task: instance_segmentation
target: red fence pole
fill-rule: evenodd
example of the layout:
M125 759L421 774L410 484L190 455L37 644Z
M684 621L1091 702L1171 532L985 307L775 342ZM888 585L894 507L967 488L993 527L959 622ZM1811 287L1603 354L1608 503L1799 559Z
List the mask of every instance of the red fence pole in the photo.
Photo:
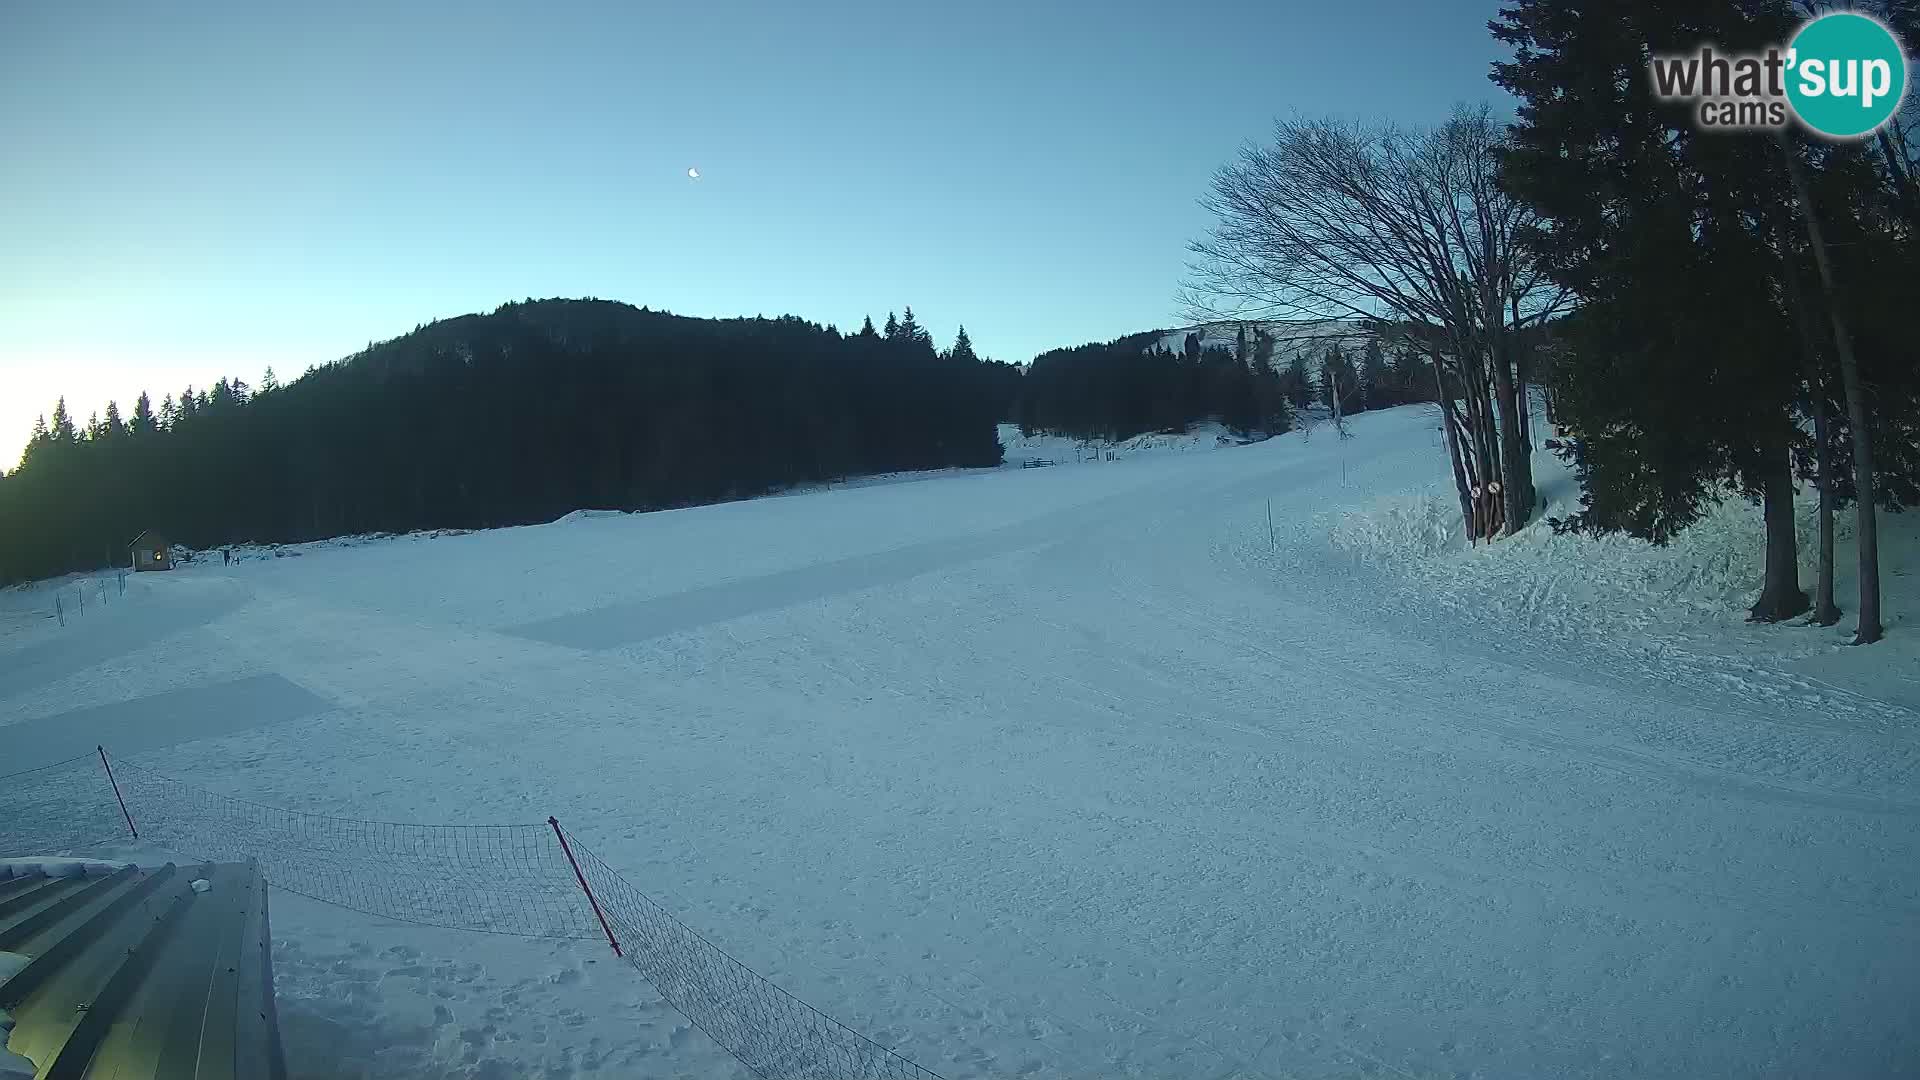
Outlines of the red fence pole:
M139 835L128 811L123 797L112 772L102 745L97 745L96 749L116 797L130 831L134 839L139 839Z
M548 820L565 855L576 876L577 881L585 894L596 917L616 957L623 957L622 949L614 935L571 850L567 840L556 819L550 816Z

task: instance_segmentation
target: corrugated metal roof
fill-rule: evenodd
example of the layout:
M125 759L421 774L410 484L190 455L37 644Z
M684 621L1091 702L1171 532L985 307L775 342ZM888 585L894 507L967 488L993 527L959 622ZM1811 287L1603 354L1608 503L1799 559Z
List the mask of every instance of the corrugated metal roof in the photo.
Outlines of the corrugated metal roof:
M252 864L207 864L190 867L167 866L78 876L19 876L0 880L0 951L26 955L28 962L0 985L0 1009L10 1013L15 1024L6 1048L36 1063L38 1078L279 1080L285 1075L273 999L266 883ZM192 886L200 879L209 884L202 892Z

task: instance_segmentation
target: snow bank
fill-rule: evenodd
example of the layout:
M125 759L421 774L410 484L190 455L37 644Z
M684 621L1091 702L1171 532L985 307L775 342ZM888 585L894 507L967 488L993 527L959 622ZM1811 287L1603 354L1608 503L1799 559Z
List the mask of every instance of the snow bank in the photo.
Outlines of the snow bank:
M430 529L404 533L377 532L341 536L306 542L257 544L245 543L196 549L175 545L174 552L176 565L223 566L222 551L230 551L233 563L251 562L300 557L317 552L382 545L390 543L429 540L443 537L467 535L475 530L465 529ZM599 514L614 513L605 511L577 513Z
M1677 606L1713 619L1741 621L1760 588L1765 544L1759 508L1734 495L1709 510L1702 520L1663 547L1622 535L1556 534L1548 521L1577 511L1577 489L1565 464L1541 452L1534 459L1538 487L1547 497L1547 508L1519 533L1489 545L1465 546L1457 501L1449 491L1394 495L1322 518L1334 548L1368 564L1393 567L1424 587L1451 594L1469 594L1494 607L1510 608L1519 597L1531 618L1604 619L1610 613L1639 625L1671 616ZM1812 585L1817 536L1812 499L1797 501L1804 585ZM1842 544L1851 539L1850 515L1836 527Z
M1608 650L1662 658L1663 666L1709 679L1731 679L1730 671L1779 678L1891 719L1912 709L1917 683L1892 674L1920 663L1920 642L1904 631L1920 597L1920 514L1880 515L1883 619L1889 636L1868 650L1849 649L1858 587L1852 513L1836 514L1835 592L1843 617L1835 627L1816 627L1799 618L1778 626L1750 624L1746 617L1763 584L1765 541L1761 509L1732 494L1663 547L1622 535L1555 534L1548 520L1577 512L1579 490L1568 466L1542 451L1533 464L1546 507L1522 532L1490 544L1467 547L1451 485L1381 496L1316 516L1315 525L1337 555L1376 571L1387 592L1381 599L1399 610L1450 614L1460 622L1543 636L1571 655L1586 650ZM1815 492L1802 490L1795 502L1802 588L1812 593L1818 552Z
M0 1009L0 1078L24 1078L37 1076L37 1069L31 1060L12 1052L6 1048L14 1022L10 1014ZM14 952L0 951L0 986L4 984L31 963L31 957Z
M15 1023L9 1013L0 1009L0 1078L30 1078L38 1075L38 1070L31 1060L14 1053L5 1047ZM0 953L0 985L25 965L13 966L11 960L26 961L26 957L11 953Z
M578 509L564 515L549 524L562 525L585 520L624 517L630 515L630 511L607 509Z
M1371 565L1393 565L1423 560L1464 547L1464 535L1457 502L1450 504L1441 496L1422 494L1384 496L1357 510L1326 516L1324 526L1335 548Z
M18 877L42 876L51 877L79 877L109 874L124 868L128 863L93 859L53 857L0 858L0 880Z
M1029 461L1045 460L1057 465L1101 463L1140 456L1198 452L1245 445L1255 440L1236 434L1217 422L1196 423L1182 432L1148 432L1117 441L1097 438L1085 439L1042 433L1023 435L1017 425L1001 425L999 437L1004 450L1004 467L1021 468Z

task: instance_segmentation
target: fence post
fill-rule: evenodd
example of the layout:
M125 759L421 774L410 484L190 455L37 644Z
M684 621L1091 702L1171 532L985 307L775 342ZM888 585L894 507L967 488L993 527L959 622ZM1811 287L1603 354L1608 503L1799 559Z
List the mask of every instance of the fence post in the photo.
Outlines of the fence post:
M548 821L598 921L616 957L623 957L623 952L583 874L555 817L550 816Z
M97 744L96 749L120 807L129 829L134 839L139 839L139 835L133 823L120 790L114 777L103 746Z

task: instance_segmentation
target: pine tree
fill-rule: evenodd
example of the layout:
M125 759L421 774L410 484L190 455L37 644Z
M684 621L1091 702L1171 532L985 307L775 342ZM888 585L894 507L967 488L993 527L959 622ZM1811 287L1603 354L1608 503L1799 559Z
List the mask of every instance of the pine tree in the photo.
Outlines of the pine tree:
M1322 366L1322 402L1337 415L1342 416L1364 409L1364 404L1359 400L1358 387L1358 373L1337 342L1330 347Z
M1254 426L1269 434L1276 434L1289 429L1291 425L1283 379L1274 366L1275 339L1265 328L1257 328L1253 336L1249 366L1252 382Z
M70 444L78 440L74 424L68 412L64 396L58 399L52 415L50 434L52 441L57 444Z
M974 351L964 325L959 328L955 343L949 355L952 360L968 364L978 363L978 358Z
M52 439L44 413L36 417L28 442L23 452L22 459L23 465L37 454L51 444Z
M931 336L925 329L918 324L912 308L908 305L899 324L899 334L904 340L919 345L923 345L930 351L932 347Z
M1523 102L1501 170L1503 187L1534 208L1550 227L1538 236L1549 273L1581 299L1580 311L1566 322L1566 352L1555 359L1554 409L1578 435L1572 450L1583 489L1582 510L1559 527L1629 532L1661 543L1696 520L1727 482L1762 503L1766 532L1765 583L1751 616L1776 621L1804 611L1808 601L1798 585L1790 449L1797 436L1791 410L1802 380L1790 321L1776 300L1781 267L1772 223L1791 197L1770 139L1702 136L1685 108L1656 102L1645 72L1645 53L1681 52L1707 39L1730 51L1751 51L1791 36L1793 12L1773 0L1509 0L1494 25L1495 36L1515 49L1516 60L1496 65L1495 80Z
M1296 409L1305 409L1311 404L1312 398L1304 350L1295 347L1290 358L1287 370L1282 379L1289 403Z
M260 389L261 394L269 394L276 391L281 387L272 366L268 366L263 373Z
M869 315L862 318L863 322L857 336L866 339L875 339L879 336Z
M1364 353L1359 375L1359 380L1367 409L1377 409L1387 407L1392 404L1390 389L1390 378L1384 352L1377 337L1369 337Z
M889 312L884 331L884 340L893 341L900 339L901 325L893 312Z

